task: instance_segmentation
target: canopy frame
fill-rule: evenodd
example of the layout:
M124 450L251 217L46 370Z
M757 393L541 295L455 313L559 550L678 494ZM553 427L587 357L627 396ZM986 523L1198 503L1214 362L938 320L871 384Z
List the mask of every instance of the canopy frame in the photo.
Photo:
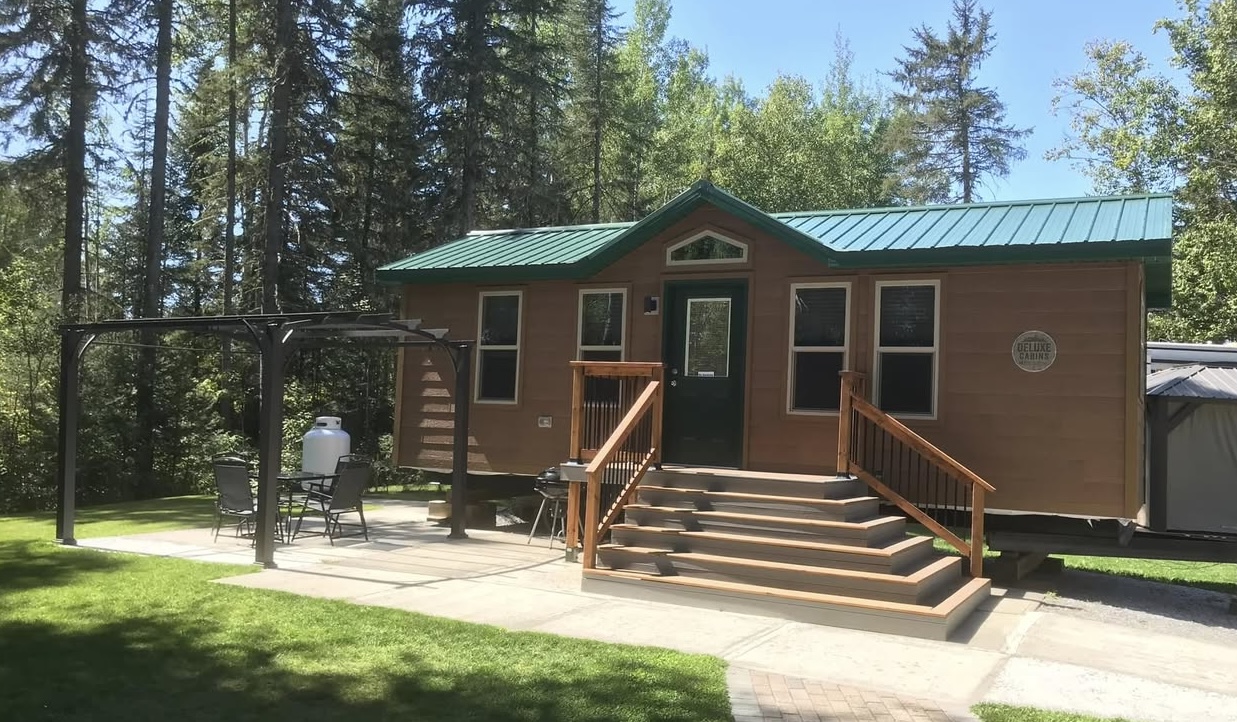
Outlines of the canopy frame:
M450 540L467 538L464 512L467 498L467 458L474 341L446 339L447 329L422 329L420 319L396 319L393 314L360 311L121 319L60 325L61 355L58 401L59 410L56 539L66 545L77 545L74 531L76 512L77 452L81 406L80 375L82 357L98 337L106 334L133 331L157 333L176 331L211 334L254 343L259 350L261 367L257 517L254 563L270 568L275 567L274 555L284 411L285 363L292 353L303 347L358 342L378 343L395 347L420 346L443 350L450 356L455 374L454 425Z

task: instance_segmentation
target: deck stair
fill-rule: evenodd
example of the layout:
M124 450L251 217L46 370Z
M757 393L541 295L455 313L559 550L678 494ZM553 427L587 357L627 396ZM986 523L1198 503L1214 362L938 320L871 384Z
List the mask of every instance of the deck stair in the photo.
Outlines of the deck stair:
M707 469L670 468L647 472L621 522L610 527L611 539L598 547L598 568L584 570L585 590L865 630L945 640L990 593L990 580L966 576L962 558L936 553L930 536L908 536L905 517L882 514L880 500L858 479Z

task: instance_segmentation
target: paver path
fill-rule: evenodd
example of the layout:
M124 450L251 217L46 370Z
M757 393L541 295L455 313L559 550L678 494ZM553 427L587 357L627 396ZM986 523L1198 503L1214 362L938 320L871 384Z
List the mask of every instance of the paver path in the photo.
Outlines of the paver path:
M727 677L735 722L972 722L976 719L966 710L948 711L936 703L884 692L751 670L731 665Z

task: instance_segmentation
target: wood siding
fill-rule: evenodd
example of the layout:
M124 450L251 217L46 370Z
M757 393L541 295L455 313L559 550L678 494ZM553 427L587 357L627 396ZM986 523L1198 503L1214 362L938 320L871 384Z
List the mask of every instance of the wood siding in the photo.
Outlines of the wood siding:
M996 486L989 508L1103 516L1134 517L1141 502L1142 274L1139 264L1108 263L947 268L909 272L839 273L721 212L702 208L586 282L540 282L513 287L457 284L405 287L405 315L423 319L428 327L450 327L452 338L476 338L479 291L521 288L525 295L518 405L473 404L470 471L533 474L567 457L571 380L567 362L575 357L580 288L629 288L624 358L633 361L661 361L662 316L642 313L645 296L662 297L666 280L697 278L748 278L750 286L744 467L756 470L832 475L836 453L837 416L787 413L790 284L825 280L851 282L850 367L871 373L873 362L875 282L882 280L919 279L940 281L939 398L935 420L904 419L908 425ZM445 354L410 348L402 352L397 428L397 464L447 470L451 456L452 371ZM748 262L733 266L665 267L665 247L708 228L750 245ZM1023 373L1011 361L1011 346L1016 335L1032 329L1048 332L1057 342L1058 358L1044 373ZM551 416L552 428L538 428L539 416Z

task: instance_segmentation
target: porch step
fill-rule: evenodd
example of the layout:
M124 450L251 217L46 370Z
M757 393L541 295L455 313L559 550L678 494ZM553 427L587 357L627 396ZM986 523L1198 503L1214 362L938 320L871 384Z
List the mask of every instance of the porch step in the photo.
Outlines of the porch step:
M610 527L610 542L598 546L598 568L584 572L583 588L632 597L778 617L808 622L944 640L988 594L991 583L963 576L963 559L936 554L931 536L908 536L905 516L882 513L882 501L859 479L715 469L669 467L647 472L633 501L624 508L621 522Z
M844 499L870 495L870 490L860 481L853 478L782 474L724 469L711 469L687 467L667 467L661 470L650 470L642 481L642 486L722 492L728 492L811 499Z
M662 576L628 571L595 569L584 571L584 590L633 598L783 618L789 620L932 639L943 640L988 596L991 582L986 579L970 579L936 604L915 604L812 592L777 589L759 585L680 576Z
M902 574L919 567L933 552L932 539L926 536L899 538L881 546L867 546L792 538L770 537L714 531L692 531L624 523L611 526L614 544L654 548L677 552L697 552L744 559L791 563L894 574Z
M877 516L861 521L837 521L826 519L777 516L761 514L703 510L690 508L655 506L638 503L626 505L625 512L627 520L643 526L649 525L684 529L688 531L716 531L732 534L782 538L795 538L863 546L878 546L905 534L905 518L898 516Z
M660 549L611 545L602 545L599 549L600 560L610 568L672 576L680 576L759 585L781 589L851 596L913 604L922 604L935 601L963 577L960 557L940 557L932 559L908 574L893 574L751 559L691 552L673 552Z
M860 496L848 498L810 498L657 486L641 483L638 492L639 502L655 506L683 506L708 511L726 511L740 513L757 513L766 515L799 518L817 518L838 521L852 521L869 518L879 513L880 499L874 496Z

